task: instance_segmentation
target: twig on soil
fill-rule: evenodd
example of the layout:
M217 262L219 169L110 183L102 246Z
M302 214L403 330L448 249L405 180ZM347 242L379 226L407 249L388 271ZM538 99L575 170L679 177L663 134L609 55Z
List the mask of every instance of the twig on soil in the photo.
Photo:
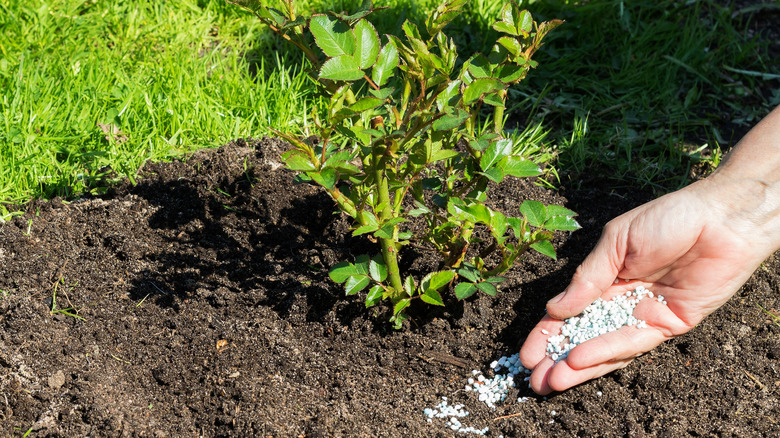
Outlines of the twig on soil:
M758 385L762 392L766 392L767 391L767 387L763 384L755 377L750 373L748 371L744 371L745 374Z
M418 354L418 357L428 362L432 360L453 365L466 369L470 369L473 368L472 363L468 360L443 353L430 351L425 354L429 356L427 357L423 356L423 354Z
M518 412L520 413L516 413L503 416L497 417L490 421L497 421L499 420L511 418L523 415L526 415L526 413L522 412Z

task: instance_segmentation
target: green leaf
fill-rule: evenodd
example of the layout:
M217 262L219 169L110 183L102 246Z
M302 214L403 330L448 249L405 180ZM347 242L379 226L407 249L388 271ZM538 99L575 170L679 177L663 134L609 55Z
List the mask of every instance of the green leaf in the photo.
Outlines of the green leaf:
M520 207L520 211L531 225L537 227L541 227L547 218L546 210L545 206L541 202L532 200L525 200Z
M520 156L512 155L503 158L499 165L504 171L505 175L516 177L527 177L536 176L542 173L542 172L538 165L532 161Z
M448 159L459 155L459 152L449 149L441 149L434 152L431 156L430 163L431 163Z
M510 37L506 36L502 36L504 37L499 38L497 42L502 46L507 49L508 52L517 57L520 53L523 53L523 48L519 41L515 38Z
M348 262L344 261L340 262L332 267L329 272L329 277L335 282L340 284L345 282L350 277L358 273L357 272L354 265Z
M436 290L432 289L428 289L419 297L422 301L433 305L444 306L444 304L441 295Z
M517 36L517 33L515 27L509 24L502 22L498 21L500 22L496 22L492 25L493 29L499 32L506 33L512 35Z
M494 236L497 240L501 240L506 231L507 227L507 218L501 213L497 211L491 211L491 215L489 223Z
M355 50L354 55L361 69L365 69L373 66L377 60L381 44L377 32L372 24L365 19L361 19L354 27L355 43Z
M499 93L489 93L491 94L486 94L483 98L483 102L486 104L496 107L505 107L504 102L502 98L497 94Z
M394 88L393 88L387 87L389 88L383 88L378 90L370 89L369 92L370 93L377 98L384 100L391 96L394 91Z
M486 94L505 89L508 85L498 79L492 78L477 78L467 86L463 93L463 102L465 105L469 105L480 99Z
M497 289L495 285L491 283L485 282L481 282L476 284L476 288L481 291L489 295L494 296L497 294Z
M460 98L460 90L461 80L454 80L449 82L443 91L438 95L436 99L437 107L439 111L444 111L448 107L453 106L457 103Z
M363 97L353 104L349 106L349 109L357 113L361 112L378 107L384 103L384 100L379 98L373 97Z
M336 57L342 55L352 55L355 50L355 36L352 30L347 23L329 15L323 15L319 14L311 17L309 28L313 35L316 43L325 54L329 57Z
M555 250L552 244L549 240L542 240L529 246L533 249L542 254L552 258L557 259Z
M520 14L518 21L517 28L518 31L524 34L530 33L533 29L533 19L531 13L524 9Z
M581 227L574 218L567 216L554 216L547 220L544 224L544 228L550 230L571 231L575 231Z
M323 63L319 73L320 77L325 79L351 81L361 79L364 75L355 58L349 55L341 55L329 59Z
M404 281L403 285L404 291L409 297L413 296L416 286L415 287L415 282L412 276L407 276Z
M355 263L355 267L358 273L365 276L369 276L369 271L370 257L366 254L361 254L356 258Z
M366 233L373 232L379 229L379 225L378 220L372 212L368 211L361 211L360 213L362 226L358 227L353 233L353 236L361 235Z
M435 131L449 131L459 126L469 118L469 113L463 109L457 108L452 108L447 114L433 122L432 127Z
M509 156L512 152L512 141L508 139L503 139L496 142L493 142L483 154L480 159L480 166L483 171L486 171L492 167L505 157Z
M469 64L468 71L472 76L474 78L491 78L491 67L487 58L483 54L478 54L471 59Z
M358 293L370 284L370 278L366 276L350 276L345 283L345 287L346 295L352 295Z
M559 216L564 216L573 217L578 214L571 210L561 206L552 204L547 206L547 211L548 217Z
M291 150L282 154L282 158L289 169L303 172L312 171L316 169L309 156L305 153L299 150Z
M467 298L475 293L477 290L476 284L464 282L457 285L454 290L457 299L461 300Z
M527 67L510 64L505 65L501 66L496 75L501 81L508 83L513 83L522 79L525 75L527 71Z
M380 51L377 61L372 70L372 81L378 86L383 86L389 78L393 76L395 70L399 63L399 57L397 48L393 42L388 42Z
M472 282L477 282L481 280L481 276L480 272L476 268L476 267L468 263L463 263L462 267L457 270L458 275Z
M485 280L486 282L494 284L498 284L507 280L505 279L507 278L498 276L494 276L486 279Z
M404 309L410 305L411 301L409 298L408 298L400 300L398 303L397 302L394 308L394 314L397 315L401 313Z
M449 271L442 271L431 273L425 276L421 282L421 289L425 291L430 289L437 290L446 285L455 277L456 272L447 270Z
M379 254L371 259L369 266L369 273L371 278L375 281L380 283L384 281L387 277L388 273L387 267L381 254Z
M382 300L384 292L384 289L379 285L374 285L369 291L367 295L365 303L366 307L370 307L376 304Z
M318 172L305 172L310 177L316 182L327 189L333 189L338 179L337 171L333 168L326 168Z
M381 225L380 229L373 234L377 237L385 239L394 239L393 233L396 225L402 222L406 221L406 219L399 217L389 220Z

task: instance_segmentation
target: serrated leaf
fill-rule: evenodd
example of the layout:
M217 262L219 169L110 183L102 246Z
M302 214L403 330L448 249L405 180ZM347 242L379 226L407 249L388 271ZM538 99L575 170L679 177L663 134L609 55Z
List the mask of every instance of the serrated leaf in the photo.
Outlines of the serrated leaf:
M489 93L491 94L486 94L483 98L483 102L486 104L496 107L505 107L504 102L502 98L500 97L498 93Z
M460 93L459 89L461 84L461 80L454 80L449 82L443 91L438 95L436 99L437 107L439 111L444 111L448 107L453 106L457 103L460 98Z
M406 219L398 217L400 218L393 218L382 224L380 228L373 234L377 237L385 239L393 239L394 230L396 225L402 222L406 221Z
M419 297L422 301L433 305L444 306L443 300L439 292L433 289L428 289Z
M524 237L527 233L526 225L524 220L520 218L511 217L506 219L509 226L513 231L516 237L521 240L525 240Z
M517 56L523 52L523 48L519 41L515 38L504 36L496 40L500 45L507 49L508 52L515 56Z
M382 88L378 90L370 89L369 92L370 93L375 97L384 100L391 96L394 91L394 88L393 88L387 87L389 88Z
M491 296L495 296L496 295L498 290L497 290L496 286L491 283L485 282L481 282L476 284L476 288L481 291Z
M472 264L464 263L461 268L457 270L458 275L472 282L477 282L481 279L481 275L479 271Z
M454 291L457 299L461 300L469 297L474 294L477 290L476 284L464 282L459 284L455 287Z
M416 286L415 287L415 282L412 276L407 276L404 281L403 285L404 291L409 297L413 296Z
M575 219L571 217L565 216L554 216L546 220L544 224L544 228L550 230L571 231L575 231L581 227Z
M309 28L315 38L315 42L328 57L336 57L342 55L353 55L355 48L355 36L352 30L347 23L332 16L328 15L315 15L311 17Z
M526 10L520 11L519 17L517 21L517 30L522 33L526 34L530 33L533 29L533 21L531 13Z
M489 208L484 205L477 203L463 207L463 210L467 212L472 216L475 221L481 222L485 224L490 224L491 218L491 212Z
M499 32L506 33L515 36L519 35L518 34L514 26L500 21L499 21L497 22L496 22L492 25L493 29Z
M346 295L352 295L358 293L370 284L370 278L366 276L360 275L358 276L350 276L346 281L344 285L345 289Z
M369 276L369 269L370 257L366 254L361 254L356 258L355 263L355 267L358 273L365 276Z
M486 171L504 158L508 156L512 153L512 141L508 139L502 139L491 144L484 152L480 158L480 166L483 171Z
M501 240L506 232L507 226L507 218L501 213L497 211L491 211L490 223L491 230L494 236L497 240Z
M503 158L499 165L504 171L505 175L516 177L527 177L536 176L542 173L542 171L536 163L523 157L512 155Z
M565 216L572 217L577 216L577 213L571 210L559 205L552 204L547 206L547 211L548 217L559 216Z
M383 86L389 78L393 76L395 70L399 63L399 57L397 48L393 42L389 42L380 50L377 61L372 70L372 81L378 86Z
M369 266L369 274L371 278L375 281L380 283L384 281L387 277L388 273L387 267L381 254L379 254L371 259Z
M452 110L445 115L433 122L432 127L436 131L449 131L459 126L469 118L469 113L463 109L457 108L452 108Z
M441 149L432 153L431 157L430 162L431 163L444 160L460 155L457 151L449 149Z
M403 299L398 302L394 307L394 314L397 315L401 313L404 309L410 305L411 300L407 298L408 299Z
M351 81L361 79L364 75L355 58L349 55L341 55L329 59L323 63L319 73L320 77L325 79Z
M377 60L381 44L376 30L372 24L365 19L361 19L354 27L355 43L355 48L354 57L356 58L361 69L366 69L372 67Z
M353 233L353 236L364 234L376 231L379 227L378 219L376 217L372 212L368 211L361 211L360 213L362 226L358 227Z
M470 73L473 78L487 78L491 77L491 67L489 61L484 55L480 54L471 59L469 62L468 72Z
M531 248L544 255L552 258L557 259L555 250L551 242L547 240L543 240L530 245Z
M454 271L440 271L438 272L430 273L424 277L421 283L421 289L425 291L430 289L437 290L446 285L453 279L456 275Z
M357 113L361 112L378 107L384 103L384 100L379 98L373 97L363 97L353 104L349 106L349 109Z
M343 283L350 277L358 273L357 272L354 265L348 262L344 261L338 263L331 268L329 272L329 276L334 282L339 283Z
M325 168L318 172L311 171L305 173L316 182L327 189L333 189L338 179L337 171L333 168Z
M382 300L383 296L384 290L380 285L376 285L370 288L366 298L365 304L367 308L375 305Z
M506 281L506 279L505 277L497 276L492 276L494 277L490 277L484 280L485 281L489 283L496 284Z
M291 150L282 154L282 158L289 169L303 172L312 171L316 169L309 156L304 152L297 150Z
M501 67L498 71L496 75L501 81L508 83L513 83L520 80L526 75L527 67L510 64L506 64Z
M545 205L540 202L532 200L525 200L520 207L520 211L531 225L538 227L542 226L547 218Z
M479 100L486 94L495 92L507 88L508 85L498 79L492 78L477 78L467 86L463 93L463 102L465 105L469 105Z

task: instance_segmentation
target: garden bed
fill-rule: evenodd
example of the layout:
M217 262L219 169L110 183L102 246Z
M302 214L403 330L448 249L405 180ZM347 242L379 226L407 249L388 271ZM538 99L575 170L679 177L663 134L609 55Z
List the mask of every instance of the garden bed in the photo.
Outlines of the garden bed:
M652 198L649 193L617 192L596 180L581 183L579 191L542 189L533 179L504 181L492 197L498 210L514 212L525 198L563 205L578 212L582 230L556 235L557 262L532 253L512 272L498 297L478 296L460 303L449 298L446 308L412 307L409 327L396 332L376 309L365 309L361 296L344 297L342 288L329 280L326 270L336 262L361 253L367 242L344 233L348 226L324 192L309 184L293 184L293 175L277 162L284 143L238 141L215 150L198 152L184 162L145 165L138 185L124 185L105 196L65 203L60 200L30 203L28 213L0 226L0 435L5 436L105 436L452 436L441 419L428 420L422 411L448 397L450 404L462 403L470 413L461 423L478 428L489 427L489 436L769 436L777 433L780 414L780 330L760 307L779 308L780 266L776 255L766 261L731 301L689 333L637 359L631 366L560 394L539 398L522 385L515 396L531 399L490 409L463 388L473 368L487 371L489 362L515 352L544 311L544 303L564 288L578 263L588 254L607 220ZM414 266L425 254L406 253L401 264Z

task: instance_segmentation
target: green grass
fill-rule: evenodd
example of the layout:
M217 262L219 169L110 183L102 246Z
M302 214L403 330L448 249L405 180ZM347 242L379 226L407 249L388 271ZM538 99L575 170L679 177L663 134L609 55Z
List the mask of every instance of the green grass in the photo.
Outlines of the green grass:
M13 215L11 206L36 197L74 197L86 192L99 193L120 177L133 178L145 160L167 160L196 149L219 146L234 138L263 136L270 127L293 131L305 129L307 113L322 106L300 56L260 26L249 14L220 0L189 0L124 2L59 0L0 0L0 219ZM765 91L778 85L779 66L766 55L766 39L745 36L753 12L728 10L710 1L597 0L578 2L547 0L522 3L540 19L565 18L568 23L553 32L537 58L541 66L512 94L509 125L517 129L518 147L542 161L553 158L560 174L575 181L591 171L613 176L616 185L651 186L665 191L683 184L692 165L706 170L717 164L721 150L780 102L780 94ZM459 46L462 60L475 51L487 51L497 35L488 27L504 3L497 0L472 0L465 14L447 29ZM380 32L397 32L405 18L421 22L437 0L376 2L391 8L377 13L374 21ZM360 1L354 0L332 2L308 0L303 10L350 10Z
M114 173L131 178L146 160L164 160L194 149L218 146L234 138L264 135L269 126L294 129L300 125L312 87L308 86L298 61L256 56L273 43L248 15L216 0L199 5L185 0L120 2L98 1L42 1L28 2L0 0L0 195L0 201L19 203L34 197L72 196L85 191L101 191Z

